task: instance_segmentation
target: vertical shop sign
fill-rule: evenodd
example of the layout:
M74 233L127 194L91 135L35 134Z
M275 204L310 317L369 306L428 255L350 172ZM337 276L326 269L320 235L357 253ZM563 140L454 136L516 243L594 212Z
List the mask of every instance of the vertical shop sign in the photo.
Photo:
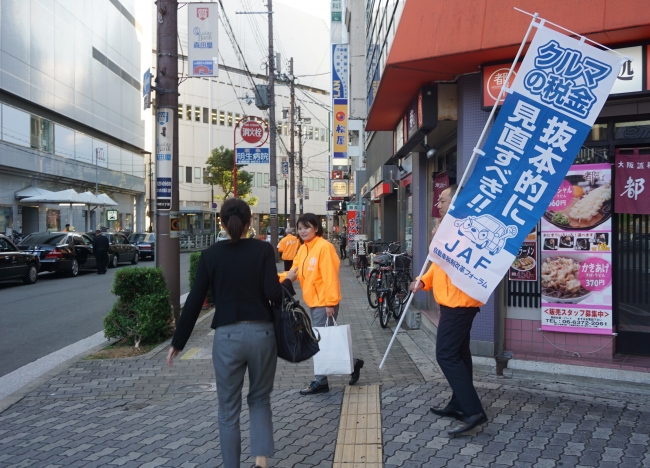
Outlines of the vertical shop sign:
M461 189L430 246L430 258L448 274L453 284L478 301L485 303L514 261L524 240L545 212L563 180L607 98L623 60L612 52L601 50L537 24L537 32L482 150L477 150L473 172Z
M334 22L341 22L342 20L342 0L332 0L331 3L331 21Z
M432 211L431 216L434 218L440 218L439 210L437 205L440 196L443 191L450 186L449 178L446 172L441 172L435 176L434 180L434 184L432 206Z
M156 128L156 162L155 166L156 172L156 209L160 211L167 211L171 209L172 187L173 168L172 161L173 139L173 130L172 109L161 109L157 111Z
M191 3L187 5L188 7L188 76L218 76L218 11L216 3Z
M347 203L347 227L348 245L350 250L356 249L355 240L355 236L362 233L363 205L359 203Z
M526 238L522 244L518 253L510 267L509 272L509 279L512 281L537 281L538 276L537 275L538 248L537 241L537 226L535 226L531 232Z
M333 159L347 159L348 143L348 116L349 84L349 44L332 44L332 100L334 116L333 129Z
M612 292L611 215L612 211L611 166L606 164L575 165L571 167L556 193L542 219L541 285L542 289L542 329L547 331L594 334L612 334Z
M616 154L615 162L616 168L616 192L614 196L615 213L638 214L650 214L650 155L628 155Z

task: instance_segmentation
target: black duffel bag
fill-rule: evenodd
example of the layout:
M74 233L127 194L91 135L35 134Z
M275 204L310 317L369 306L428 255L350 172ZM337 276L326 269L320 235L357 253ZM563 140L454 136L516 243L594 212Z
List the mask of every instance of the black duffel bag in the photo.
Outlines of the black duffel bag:
M274 324L276 339L278 357L290 362L295 363L304 361L315 355L319 350L318 342L321 338L315 336L310 315L305 310L300 304L299 300L294 299L284 286L282 286L283 294L281 307L274 308Z

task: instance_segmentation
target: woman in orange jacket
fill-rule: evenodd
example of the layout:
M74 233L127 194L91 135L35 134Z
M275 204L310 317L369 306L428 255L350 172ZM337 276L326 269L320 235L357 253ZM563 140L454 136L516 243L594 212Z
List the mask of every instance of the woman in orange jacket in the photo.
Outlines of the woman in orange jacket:
M322 237L323 230L317 216L311 213L306 213L297 220L298 233L304 243L300 248L293 261L292 270L297 267L297 278L300 282L304 302L309 306L314 327L320 327L325 326L330 317L337 318L341 299L339 272L340 261L333 245ZM326 375L316 375L314 381L306 388L299 392L303 395L309 395L330 391ZM353 372L349 384L353 385L358 381L364 361L356 358ZM280 275L282 280L285 275Z

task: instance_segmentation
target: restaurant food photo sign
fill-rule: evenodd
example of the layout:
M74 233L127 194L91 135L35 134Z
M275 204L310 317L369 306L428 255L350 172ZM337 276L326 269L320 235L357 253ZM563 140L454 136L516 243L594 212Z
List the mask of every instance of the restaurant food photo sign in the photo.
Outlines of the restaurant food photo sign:
M612 334L612 261L611 246L612 240L611 223L612 207L611 166L606 164L575 165L571 167L542 218L541 249L542 330L561 332L598 334Z

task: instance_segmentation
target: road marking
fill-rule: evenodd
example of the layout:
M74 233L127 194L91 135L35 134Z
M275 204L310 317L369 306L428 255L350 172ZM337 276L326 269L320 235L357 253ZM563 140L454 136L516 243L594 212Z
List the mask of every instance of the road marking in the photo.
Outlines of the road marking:
M107 342L103 330L89 337L67 346L46 356L40 358L33 362L0 377L0 400L5 398L62 363L97 346Z
M333 468L379 468L383 467L381 412L381 403L379 385L346 387L342 404L340 421L334 458Z
M200 350L201 352L201 348L191 348L179 359L183 360L187 360L192 359Z

